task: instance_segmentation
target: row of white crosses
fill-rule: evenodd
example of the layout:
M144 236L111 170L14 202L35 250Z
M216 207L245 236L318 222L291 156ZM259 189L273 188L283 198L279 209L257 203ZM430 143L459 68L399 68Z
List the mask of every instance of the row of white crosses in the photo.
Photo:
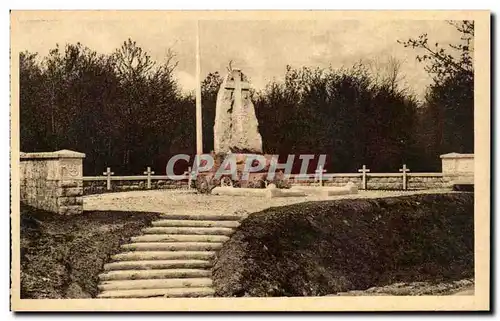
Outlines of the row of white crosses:
M362 174L362 189L367 190L367 175L370 171L370 169L366 169L366 165L363 165L361 169L357 170ZM399 171L402 172L403 184L403 190L407 190L407 175L410 170L404 163L403 166ZM188 189L190 189L192 184L193 177L196 177L196 172L189 167L187 171L183 174L188 176ZM323 186L323 175L327 171L320 166L315 172L317 178L319 182L319 186ZM110 167L107 167L107 171L102 173L107 177L107 190L111 190L111 176L115 174L111 171ZM147 188L151 190L151 175L154 175L155 172L148 166L146 171L143 173L147 175Z
M108 191L111 190L111 176L115 174L112 172L110 167L107 167L107 168L106 172L103 172L103 175L106 176L106 187ZM146 171L142 173L148 176L147 177L147 189L151 189L151 186L152 176L156 173L150 169L152 168L148 166ZM197 174L193 171L191 171L191 167L189 167L187 172L184 173L184 175L188 175L188 187L190 190L192 181L193 175Z
M370 169L366 169L366 165L363 165L361 169L357 169L362 175L362 189L366 190L367 188L367 175L370 171ZM407 175L410 170L411 169L407 168L406 164L403 164L403 167L398 171L402 172L403 184L403 190L407 190ZM319 186L323 186L323 174L327 172L323 168L323 166L319 166L319 167L315 172L319 182Z
M109 168L108 166L106 172L102 172L104 173L102 174L106 176L107 186L107 190L111 190L111 176L114 175L114 172L111 172L110 166ZM147 169L148 170L143 173L147 175L147 188L150 189L151 189L151 175L152 175L156 172L152 171L151 172L151 167L148 166Z
M366 190L367 188L367 175L370 171L370 169L366 169L366 165L363 165L361 169L358 169L358 172L362 173L362 189ZM403 164L403 167L398 171L403 173L402 174L402 180L403 190L407 190L407 175L410 170L411 169L407 168L406 164Z

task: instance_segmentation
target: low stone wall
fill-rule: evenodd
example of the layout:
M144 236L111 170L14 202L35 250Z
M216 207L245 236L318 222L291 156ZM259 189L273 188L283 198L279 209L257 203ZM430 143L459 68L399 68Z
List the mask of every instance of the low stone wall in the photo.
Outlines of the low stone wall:
M111 190L107 189L107 180L83 180L83 191L85 195L128 191L143 190L147 190L147 183L146 179L142 180L133 180L127 179L121 180L114 177L111 183ZM188 189L188 184L186 180L151 179L151 190L166 189Z
M164 189L188 189L188 179L176 180L168 179L164 177L160 179L153 176L151 178L151 188L147 188L147 176L117 176L111 178L110 184L112 189L107 190L107 182L106 177L85 177L83 183L84 195L94 194L151 189L151 190ZM412 173L407 175L407 190L431 189L447 187L448 179L445 179L441 173ZM367 175L367 189L374 190L399 190L403 189L403 179L402 174L392 173L372 173ZM335 173L337 174L325 174L323 180L323 186L330 186L341 187L350 182L354 182L359 189L363 188L362 174L347 173L343 174ZM301 178L297 175L293 175L288 179L288 183L292 186L316 186L320 184L313 174L307 179Z
M83 200L82 161L84 154L67 150L63 150L55 152L33 153L21 153L20 158L20 198L22 203L40 209L64 215L81 214L83 211Z
M443 177L442 173L412 173L407 175L407 184L406 188L409 190L428 189L442 188L447 187L448 180ZM373 173L366 176L367 184L367 189L374 190L382 189L385 190L399 190L403 189L403 178L402 174L392 173ZM359 189L363 188L362 174L353 174L348 173L344 174L325 174L323 180L323 186L343 186L350 182L355 183ZM304 186L319 185L319 181L312 177L307 179L307 180L292 176L288 181L292 185Z
M438 172L436 176L424 176L412 175L408 177L408 183L410 189L427 189L442 188L449 187L448 185L449 181Z
M427 189L450 188L457 184L473 184L474 178L474 154L466 154L450 153L441 155L442 163L442 172L430 173L413 173L404 165L398 172L388 173L371 173L365 165L356 173L326 173L322 175L323 186L341 187L350 182L354 183L359 189L376 190L418 190ZM181 180L171 180L168 176L151 175L150 168L144 173L150 176L129 176L115 177L108 167L108 172L102 173L107 176L84 177L84 194L94 194L110 192L153 189L183 189L188 188L188 181L186 177ZM319 181L317 175L311 174L305 178L300 175L292 175L284 181L286 185L295 186L319 186ZM149 188L147 179L151 179Z

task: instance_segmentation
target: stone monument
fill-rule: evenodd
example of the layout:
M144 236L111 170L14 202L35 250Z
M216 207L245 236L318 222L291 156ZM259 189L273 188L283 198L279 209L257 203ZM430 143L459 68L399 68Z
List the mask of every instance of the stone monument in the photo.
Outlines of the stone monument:
M258 129L258 121L255 112L254 106L250 98L249 85L247 78L239 69L230 68L229 71L220 87L217 98L216 107L216 113L214 127L214 151L216 154L239 153L245 153L262 154L262 139Z

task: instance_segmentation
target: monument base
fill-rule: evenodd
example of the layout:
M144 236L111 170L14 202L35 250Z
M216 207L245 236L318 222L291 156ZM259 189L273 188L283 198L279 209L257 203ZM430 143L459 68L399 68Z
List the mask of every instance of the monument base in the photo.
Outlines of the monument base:
M263 189L253 188L237 188L225 186L223 187L216 187L212 190L212 194L217 195L237 196L258 197L274 198L279 197L303 197L307 196L305 192L300 191L296 191L288 189L268 188Z
M263 156L266 161L266 163L262 169L256 172L252 172L248 173L248 177L244 179L244 173L246 164L248 157L254 158L256 154L233 153L223 154L218 154L212 153L214 161L214 166L210 172L200 173L201 176L210 183L208 184L215 186L227 185L235 187L245 188L262 189L266 187L268 182L276 183L281 179L281 175L277 172L274 178L270 182L267 178L271 160L274 155L264 154L258 156ZM224 163L224 160L228 157L234 157L236 164L236 178L229 174L224 174L216 178L216 174ZM252 166L253 167L259 166L255 162ZM276 184L280 187L284 184Z
M332 196L342 195L357 194L358 190L357 186L353 183L349 183L342 187L334 187L312 186L294 186L290 189L306 193L308 195Z

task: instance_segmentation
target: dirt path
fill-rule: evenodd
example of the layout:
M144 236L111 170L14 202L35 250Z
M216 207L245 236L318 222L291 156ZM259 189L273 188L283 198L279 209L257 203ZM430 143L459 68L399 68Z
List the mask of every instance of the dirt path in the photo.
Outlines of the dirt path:
M88 211L95 210L109 210L132 211L157 212L168 214L202 214L206 213L223 215L234 214L246 214L263 210L270 207L287 205L297 203L311 201L327 200L349 198L375 198L427 193L440 193L449 192L449 190L436 190L414 191L402 192L404 191L361 191L357 194L325 197L314 196L302 197L269 198L259 197L236 197L198 194L194 191L178 190L153 190L149 191L140 191L124 192L84 196L84 210Z
M467 287L460 290L459 292L453 293L453 295L465 296L469 296L471 295L473 296L475 292L474 287L475 286L469 286L471 287Z

